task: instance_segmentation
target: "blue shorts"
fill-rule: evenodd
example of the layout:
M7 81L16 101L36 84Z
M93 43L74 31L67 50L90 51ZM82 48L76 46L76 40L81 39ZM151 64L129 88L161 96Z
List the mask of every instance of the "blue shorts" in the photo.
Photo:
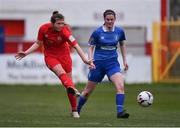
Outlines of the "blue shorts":
M90 70L88 76L88 80L95 82L101 82L106 74L108 77L109 78L114 74L118 72L120 72L120 65L117 59L115 58L111 59L105 60L100 60L94 61L94 63L96 67L96 69L94 69Z

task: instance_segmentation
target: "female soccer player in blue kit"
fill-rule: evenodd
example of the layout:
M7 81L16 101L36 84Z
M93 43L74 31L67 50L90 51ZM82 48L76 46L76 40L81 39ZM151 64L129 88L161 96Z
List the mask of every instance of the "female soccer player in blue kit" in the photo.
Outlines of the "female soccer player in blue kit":
M119 72L121 71L119 62L118 61L117 47L119 42L119 44L122 55L124 70L128 70L128 65L126 61L125 40L126 40L124 32L121 28L114 25L114 23L116 19L116 15L114 11L112 10L106 10L103 15L104 17L104 24L93 32L89 40L89 59L94 59L93 64L95 65L91 65L90 70L88 76L88 81L86 86L83 91L81 96L80 96L77 109L79 114L80 112L82 107L86 102L88 97L93 91L98 83L101 82L105 75L107 75L110 81L115 85L116 89L116 100L117 114L117 118L128 118L129 114L123 109L124 103L124 80L122 74Z

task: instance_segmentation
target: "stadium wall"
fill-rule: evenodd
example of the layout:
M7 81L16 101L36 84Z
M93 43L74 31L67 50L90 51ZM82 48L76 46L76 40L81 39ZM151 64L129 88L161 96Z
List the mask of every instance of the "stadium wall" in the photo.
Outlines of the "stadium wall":
M59 83L59 79L48 69L47 68L44 62L44 58L42 54L39 54L35 53L37 54L32 54L20 61L16 61L14 55L12 54L6 55L8 54L0 55L0 72L0 84L57 84ZM128 54L127 56L127 60L129 64L130 70L126 73L127 72L122 72L125 78L126 83L149 83L152 81L151 78L151 58L149 57L141 56L135 57L132 55ZM77 54L72 54L73 64L73 72L72 77L73 75L73 81L76 83L83 83L87 82L88 69L87 65L85 65ZM108 80L106 76L104 80L104 82ZM120 56L119 59L122 63ZM145 68L141 68L145 66L147 67Z

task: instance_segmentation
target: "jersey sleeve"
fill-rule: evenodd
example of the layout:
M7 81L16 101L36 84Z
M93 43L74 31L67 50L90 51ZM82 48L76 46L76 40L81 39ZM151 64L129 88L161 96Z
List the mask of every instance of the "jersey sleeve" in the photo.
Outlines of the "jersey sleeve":
M88 40L88 45L96 45L98 40L98 36L97 31L94 31L90 37L89 42Z
M65 27L62 29L63 35L67 41L70 46L74 46L78 43L77 42L73 35L72 34L71 30L67 27Z
M42 26L39 28L37 40L42 41L43 41L44 33L43 35L44 31L43 33L43 27Z
M123 30L122 31L121 29L120 34L119 42L123 42L121 41L126 40L125 34Z

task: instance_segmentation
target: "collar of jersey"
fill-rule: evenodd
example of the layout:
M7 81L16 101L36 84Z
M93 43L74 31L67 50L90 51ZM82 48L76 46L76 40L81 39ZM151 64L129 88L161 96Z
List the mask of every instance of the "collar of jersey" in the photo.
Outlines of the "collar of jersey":
M108 31L103 24L102 28L104 32L108 32ZM113 25L112 31L113 33L115 29L115 25L114 27Z

